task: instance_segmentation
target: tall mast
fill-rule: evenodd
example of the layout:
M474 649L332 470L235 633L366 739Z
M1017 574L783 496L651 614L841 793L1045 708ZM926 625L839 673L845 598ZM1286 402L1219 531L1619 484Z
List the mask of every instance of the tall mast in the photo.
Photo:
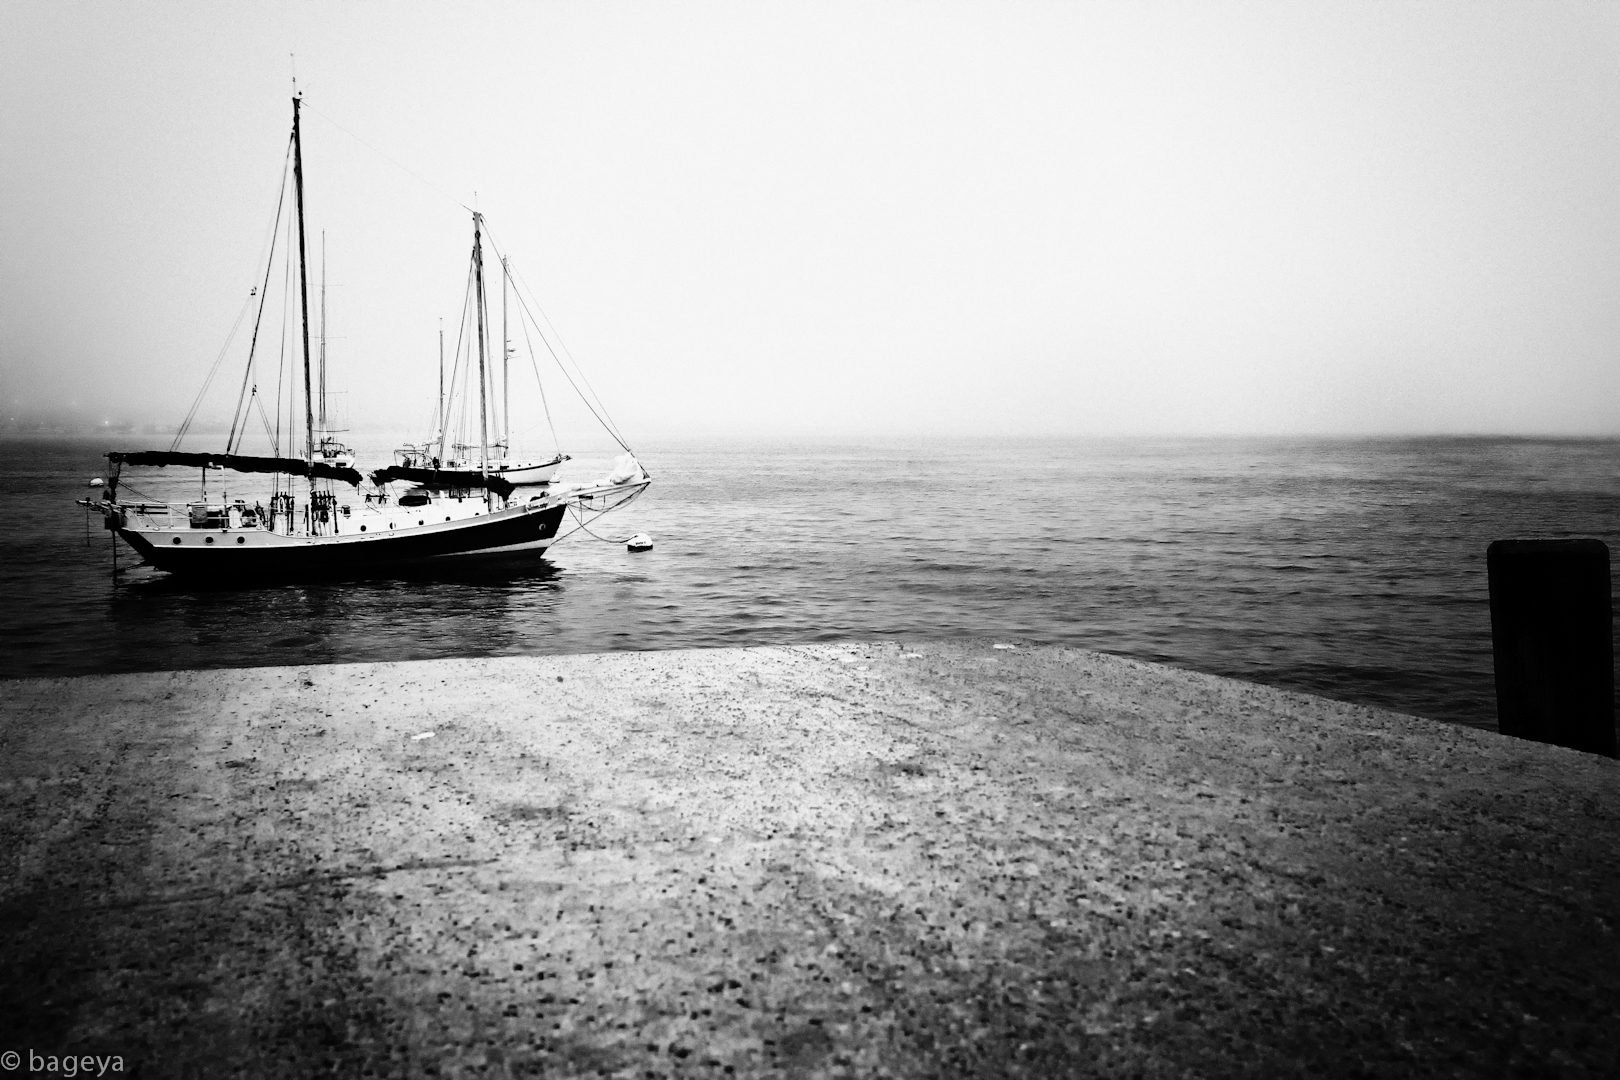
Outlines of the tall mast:
M306 461L312 466L314 457L314 422L310 355L307 283L304 193L301 159L301 143L299 117L301 97L295 94L293 99L294 113L293 135L294 151L294 170L298 227L301 313L306 415ZM314 480L312 474L309 478L312 488Z
M486 353L486 307L481 244L481 215L474 211L475 241L473 254L476 286L477 322L479 357L480 421L480 472L487 483L488 473L488 433L486 387L487 376ZM485 493L487 501L488 491L486 483Z
M327 282L325 233L322 229L322 277L320 295L320 314L321 322L319 344L318 391L319 407L319 428L324 436L328 431L327 401L327 355L327 320L326 287Z
M439 439L439 461L443 462L445 458L446 425L444 384L445 374L444 351L444 337L443 322L441 317L439 328L439 381L438 420L440 428Z
M507 257L503 255L501 260L503 271L502 315L503 319L503 365L502 444L504 448L504 456L509 458L511 454L509 369L510 345L507 322L507 310L509 275Z

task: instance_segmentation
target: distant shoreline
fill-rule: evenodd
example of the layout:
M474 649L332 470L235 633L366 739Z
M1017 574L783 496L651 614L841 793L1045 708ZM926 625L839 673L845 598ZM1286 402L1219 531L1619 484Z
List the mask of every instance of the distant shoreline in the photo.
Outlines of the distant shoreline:
M1097 432L1004 434L984 433L829 432L825 433L696 431L652 436L637 440L637 447L695 444L811 444L963 443L1030 444L1084 442L1113 443L1154 442L1361 443L1604 443L1620 441L1620 431L1604 434L1467 432L1457 433L1322 433L1159 433ZM102 435L125 438L173 437L179 429L174 425L68 425L43 422L29 424L0 422L0 438L75 438ZM346 434L410 438L404 429L387 426L357 426L345 429ZM229 433L227 428L193 427L187 437L193 443Z

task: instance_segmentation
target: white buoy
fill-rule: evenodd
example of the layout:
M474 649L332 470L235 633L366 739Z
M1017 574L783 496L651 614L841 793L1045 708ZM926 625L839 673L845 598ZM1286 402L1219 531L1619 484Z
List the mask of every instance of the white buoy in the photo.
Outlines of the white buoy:
M627 550L632 552L647 551L652 549L653 545L652 539L646 533L638 533L631 537L626 542Z
M97 488L104 486L103 478L95 477L89 480L88 487Z

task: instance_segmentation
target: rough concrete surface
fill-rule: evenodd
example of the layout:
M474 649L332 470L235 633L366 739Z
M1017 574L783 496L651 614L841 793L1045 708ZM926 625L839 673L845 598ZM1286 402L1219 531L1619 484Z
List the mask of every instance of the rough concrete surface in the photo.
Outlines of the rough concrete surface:
M1547 746L1093 653L982 645L820 646L146 674L0 683L0 891L0 1051L120 1055L139 1076L1383 1076L1620 1075L1620 763Z

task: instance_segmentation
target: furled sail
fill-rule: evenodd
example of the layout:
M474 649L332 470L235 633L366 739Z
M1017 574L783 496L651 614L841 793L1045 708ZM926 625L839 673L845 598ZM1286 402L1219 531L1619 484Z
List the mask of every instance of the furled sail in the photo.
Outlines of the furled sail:
M468 470L428 469L399 466L391 466L373 471L370 475L372 482L379 486L395 480L418 484L435 490L484 488L503 498L509 497L515 488L514 484L501 477Z
M355 468L335 466L323 462L307 463L304 459L292 458L247 456L222 453L198 453L167 451L143 451L139 452L110 452L106 455L110 463L137 466L159 466L176 465L202 468L219 467L239 472L283 474L335 480L358 486L363 478Z

